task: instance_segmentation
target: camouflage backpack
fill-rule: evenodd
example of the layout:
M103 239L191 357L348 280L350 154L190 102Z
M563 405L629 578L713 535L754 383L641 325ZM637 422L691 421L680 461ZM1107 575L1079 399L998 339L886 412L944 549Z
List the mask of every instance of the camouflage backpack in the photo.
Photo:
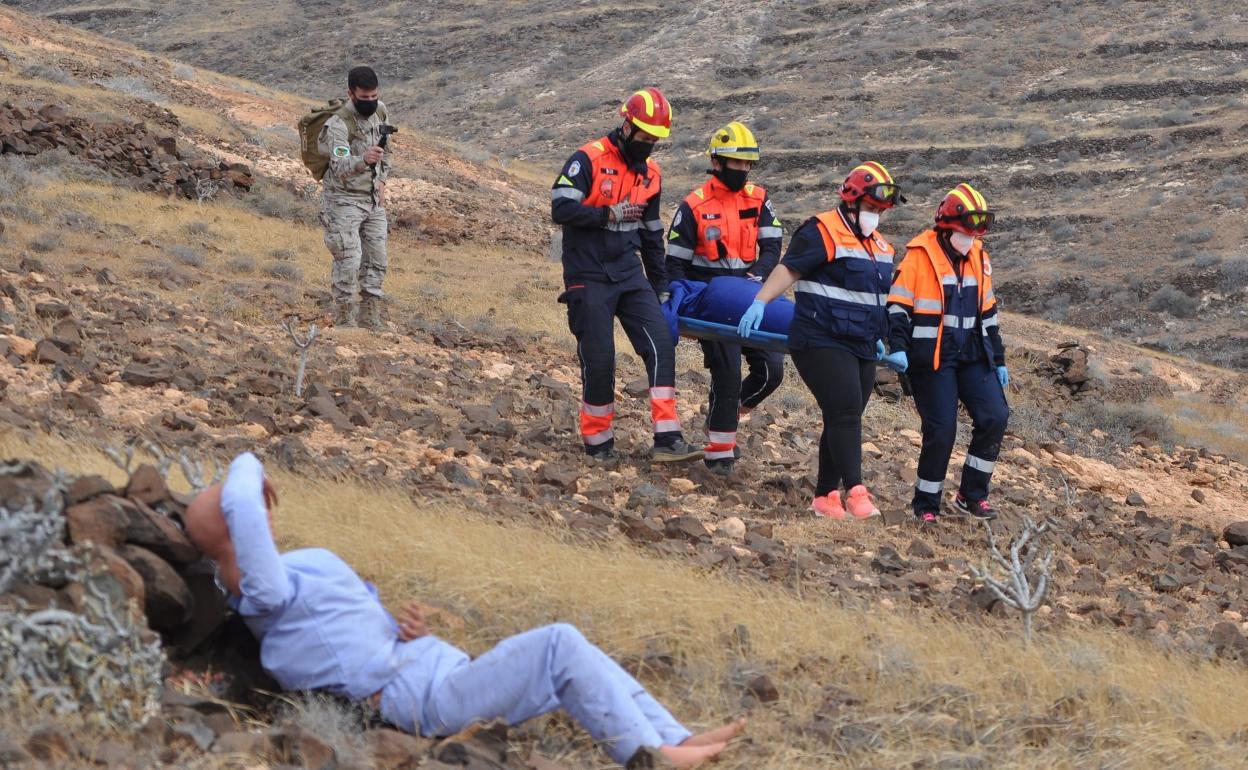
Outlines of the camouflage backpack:
M326 122L335 115L340 115L347 124L349 140L353 142L362 137L355 120L350 119L351 113L343 99L331 99L323 106L315 108L301 118L297 126L301 144L301 160L316 180L321 181L329 165L329 157L319 150L319 136ZM384 123L386 119L384 107L379 106L377 114Z

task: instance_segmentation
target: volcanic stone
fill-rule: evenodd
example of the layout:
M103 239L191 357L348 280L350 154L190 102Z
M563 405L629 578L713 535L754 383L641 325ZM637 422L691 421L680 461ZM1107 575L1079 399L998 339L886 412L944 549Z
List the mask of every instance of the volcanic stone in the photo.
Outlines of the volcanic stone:
M185 583L169 564L150 551L137 546L127 545L121 549L120 554L142 578L145 591L144 609L150 626L159 630L171 630L188 621L192 611L192 597Z
M163 364L145 364L131 361L123 370L120 376L121 380L129 384L148 387L170 382L174 378L175 372L171 367Z
M199 559L201 555L183 531L168 517L138 501L111 497L102 497L96 499L116 501L127 518L124 537L127 542L141 546L152 551L162 558L175 564L188 564Z
M1226 526L1223 532L1223 539L1227 541L1232 547L1248 545L1248 521L1239 521Z
M746 684L746 692L751 695L761 703L769 703L779 700L780 694L778 688L770 678L766 674L755 677Z
M420 766L424 754L428 747L428 743L402 732L386 728L368 730L363 737L371 750L372 765L379 770L414 770Z
M128 518L114 496L105 494L81 503L73 504L64 511L70 541L79 544L91 541L101 546L118 547L123 542L128 522Z
M148 505L156 505L169 498L169 491L164 479L156 467L149 464L141 464L131 475L124 493L124 496Z
M650 483L646 482L637 486L631 493L626 504L626 508L633 509L649 506L658 507L665 507L669 505L669 499L666 491Z

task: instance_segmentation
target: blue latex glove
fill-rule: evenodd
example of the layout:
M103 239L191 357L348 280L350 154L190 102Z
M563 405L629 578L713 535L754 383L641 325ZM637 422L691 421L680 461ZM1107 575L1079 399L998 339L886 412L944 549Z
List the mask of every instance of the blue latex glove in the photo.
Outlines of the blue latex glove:
M908 357L906 351L897 351L890 354L883 356L881 360L886 366L900 373L904 373L908 368Z
M997 366L996 371L997 377L1000 384L1003 389L1008 388L1009 382L1009 374L1006 366Z
M884 359L886 350L884 344L881 340L877 340L876 345L875 351L876 357L876 361L880 361Z
M747 310L743 315L739 323L738 330L739 335L743 338L749 338L750 334L760 326L764 316L765 308L765 304L762 300L755 299Z

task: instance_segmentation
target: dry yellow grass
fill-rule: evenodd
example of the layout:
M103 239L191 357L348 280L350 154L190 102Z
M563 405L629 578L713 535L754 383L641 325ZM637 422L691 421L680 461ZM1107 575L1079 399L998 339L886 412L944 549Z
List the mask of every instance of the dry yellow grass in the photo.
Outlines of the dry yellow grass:
M1102 629L1044 637L1030 649L1022 648L1014 628L992 629L958 623L924 613L848 607L825 595L799 597L776 586L726 580L679 563L651 558L622 545L588 545L554 533L453 507L416 506L402 490L273 472L282 497L275 524L283 547L322 546L332 548L378 585L389 604L417 598L461 609L467 625L445 635L476 653L513 631L556 620L573 622L614 655L637 654L652 643L685 661L682 677L650 683L678 716L699 727L715 724L738 712L740 690L731 685L733 667L741 664L728 636L739 623L750 629L749 665L770 672L781 689L781 701L754 714L751 732L755 745L739 749L721 768L774 768L899 766L949 750L947 741L891 730L878 752L852 761L792 730L816 709L823 685L837 684L865 700L848 715L859 720L911 710L942 684L965 688L988 715L1045 715L1059 698L1078 698L1075 723L1099 735L1096 753L1078 762L1067 745L995 749L991 766L1038 768L1094 766L1203 768L1242 766L1242 753L1223 739L1248 723L1241 706L1248 670L1167 654L1124 634ZM11 431L0 433L0 455L30 457L77 472L100 472L120 481L120 473L101 453L56 439L28 437ZM970 718L971 705L949 707L952 716ZM1193 732L1211 736L1207 744L1191 740ZM1003 717L1000 730L1013 729Z

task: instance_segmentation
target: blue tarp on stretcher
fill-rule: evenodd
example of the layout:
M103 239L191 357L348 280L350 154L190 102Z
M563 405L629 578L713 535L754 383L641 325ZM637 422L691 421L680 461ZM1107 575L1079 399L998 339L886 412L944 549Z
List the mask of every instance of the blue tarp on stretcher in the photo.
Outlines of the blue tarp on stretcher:
M738 323L752 303L762 284L743 278L724 276L712 279L709 283L684 280L672 282L670 286L671 297L662 307L675 341L683 336L781 352L788 352L788 332L794 315L794 304L786 298L777 298L768 304L760 327L744 340L738 333Z

